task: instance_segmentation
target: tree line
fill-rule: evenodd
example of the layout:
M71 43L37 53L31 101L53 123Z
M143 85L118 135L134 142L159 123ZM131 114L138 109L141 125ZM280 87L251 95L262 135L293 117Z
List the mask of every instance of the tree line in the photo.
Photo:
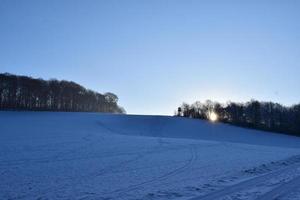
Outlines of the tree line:
M0 110L19 110L42 111L63 111L86 112L98 112L121 113L125 113L124 109L118 105L118 99L117 95L110 93L101 94L91 90L87 89L80 85L74 82L64 80L60 81L55 79L48 80L38 79L26 76L20 76L4 73L0 75Z
M300 103L292 106L284 106L280 104L271 102L261 102L256 100L252 100L248 102L244 103L240 103L230 102L223 104L209 100L205 101L207 102L202 103L198 101L192 104L183 103L177 110L175 113L178 117L179 116L209 120L210 113L214 113L218 116L218 121L244 127L251 128L268 131L279 132L287 134L295 135L300 136Z

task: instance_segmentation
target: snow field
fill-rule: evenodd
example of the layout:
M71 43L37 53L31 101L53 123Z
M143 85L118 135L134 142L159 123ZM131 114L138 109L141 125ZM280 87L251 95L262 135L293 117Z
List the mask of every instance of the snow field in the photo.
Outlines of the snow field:
M208 194L224 187L256 176L267 172L283 167L275 162L300 154L300 139L295 137L244 129L221 124L214 124L198 120L185 119L174 117L117 115L86 113L15 112L14 112L0 112L0 199L167 199L188 199ZM263 164L268 165L269 170L264 171Z

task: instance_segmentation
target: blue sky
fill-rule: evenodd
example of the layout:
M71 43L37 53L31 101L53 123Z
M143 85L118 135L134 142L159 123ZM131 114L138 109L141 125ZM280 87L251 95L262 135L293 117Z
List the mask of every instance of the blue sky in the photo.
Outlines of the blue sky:
M174 110L184 101L190 103L199 100L203 101L209 99L225 102L229 100L236 101L246 101L252 98L267 101L273 101L288 105L300 102L300 1L294 0L256 0L243 1L211 0L168 0L125 0L94 0L47 0L37 1L0 0L0 72L6 72L25 75L47 79L52 78L72 80L101 93L108 91L116 93L120 99L120 103L129 113L150 114L173 114Z

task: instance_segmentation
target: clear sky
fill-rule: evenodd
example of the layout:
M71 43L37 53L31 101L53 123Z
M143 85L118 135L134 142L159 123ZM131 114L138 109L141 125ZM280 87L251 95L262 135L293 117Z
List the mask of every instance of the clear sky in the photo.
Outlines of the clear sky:
M253 98L260 100L273 101L288 105L300 102L300 0L235 0L179 0L101 0L35 0L0 0L0 71L48 79L53 78L71 80L102 93L108 91L116 93L120 99L120 103L129 113L150 114L172 114L183 101L191 103L197 100L203 101L209 99L225 102L229 100L236 101L247 101Z

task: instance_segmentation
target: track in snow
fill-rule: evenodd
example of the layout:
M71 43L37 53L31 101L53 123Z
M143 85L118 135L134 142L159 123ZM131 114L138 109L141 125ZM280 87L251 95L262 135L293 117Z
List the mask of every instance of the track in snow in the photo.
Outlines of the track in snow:
M290 166L265 174L246 180L231 186L228 186L222 189L208 194L203 196L195 197L188 200L214 200L226 198L229 198L242 191L248 190L256 187L259 185L267 185L271 179L276 179L280 180L288 174L295 174L299 173L300 163L297 163ZM287 182L280 184L280 186L276 187L270 191L260 195L255 200L273 200L282 195L286 194L300 185L300 176L296 176L291 180ZM251 198L243 197L246 199L253 199Z
M271 200L278 199L278 198L286 196L290 192L296 189L300 186L300 176L298 176L294 178L286 183L284 183L268 192L263 195L262 195L255 200Z
M191 166L193 165L193 164L197 159L197 151L194 149L196 148L192 146L188 149L190 149L191 158L183 165L160 176L147 181L142 182L134 185L132 185L126 188L117 190L114 191L109 193L110 195L111 193L121 195L128 192L134 191L138 189L143 186L164 180L176 175L177 174L178 174L185 171L186 170Z

